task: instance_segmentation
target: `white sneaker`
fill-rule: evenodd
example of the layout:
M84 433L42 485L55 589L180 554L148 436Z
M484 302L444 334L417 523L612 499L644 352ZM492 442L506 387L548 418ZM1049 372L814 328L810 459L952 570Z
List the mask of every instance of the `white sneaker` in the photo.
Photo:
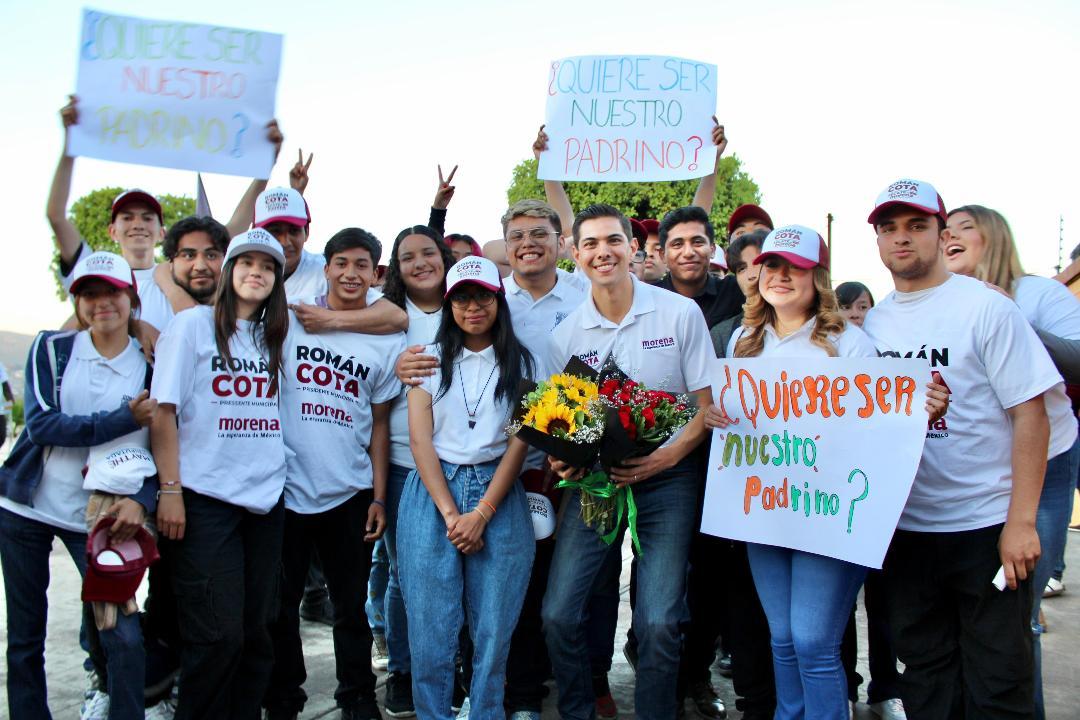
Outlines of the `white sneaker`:
M169 699L165 699L145 711L145 715L144 720L173 720L175 713L175 708Z
M1065 586L1061 580L1051 577L1048 581L1043 593L1043 598L1048 598L1057 596L1063 594L1065 591Z
M457 715L455 720L468 720L469 715L470 711L470 702L468 697L466 697L463 702L462 706Z
M906 715L902 701L898 698L891 699L869 705L871 712L884 720L907 720Z
M80 711L80 720L108 720L110 702L109 697L105 692L98 690L83 705Z
M375 634L373 637L373 643L371 651L371 665L374 672L384 672L387 670L389 657L385 636L381 634Z
M84 704L98 692L100 685L100 681L96 671L90 670L85 672L86 682L83 695Z

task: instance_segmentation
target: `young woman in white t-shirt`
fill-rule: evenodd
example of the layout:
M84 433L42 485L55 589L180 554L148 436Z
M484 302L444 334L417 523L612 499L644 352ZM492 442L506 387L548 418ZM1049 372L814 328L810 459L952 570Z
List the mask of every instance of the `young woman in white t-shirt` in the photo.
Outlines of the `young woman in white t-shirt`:
M48 717L44 664L50 550L54 537L61 539L82 575L86 573L87 522L90 493L82 477L90 448L136 432L150 424L157 404L146 395L147 363L134 337L135 317L140 305L131 268L121 256L105 252L90 253L74 268L71 288L80 332L42 332L35 340L28 365L26 429L19 437L0 474L0 558L8 601L7 670L8 712L12 720ZM98 688L85 709L96 716L124 720L143 717L144 653L139 615L119 612L114 626L99 633L103 658L91 653L99 676L107 671L108 686ZM127 497L111 496L108 513L115 518L109 534L113 543L131 539L153 509L156 483L152 476L140 482L141 490ZM96 633L94 615L86 612L85 629Z
M268 626L276 605L284 514L282 496L285 478L285 453L281 433L277 391L288 318L282 272L284 257L280 243L264 230L254 228L230 241L214 307L200 306L177 314L159 341L153 390L161 405L151 433L161 486L157 523L161 534L177 541L173 554L173 573L183 645L177 718L258 717L274 660Z
M504 719L503 692L507 654L528 582L535 545L525 494L518 477L527 447L519 438L507 439L506 428L521 380L532 376L535 361L515 337L496 265L483 258L467 257L449 269L442 319L431 353L438 359L436 373L408 391L408 408L411 447L417 467L408 477L398 512L400 579L409 616L409 642L412 658L413 699L418 718L450 719L458 634L466 615L474 646L470 717L480 720Z
M946 267L952 272L971 276L1000 288L1012 297L1027 320L1043 341L1060 372L1075 379L1076 369L1068 358L1080 353L1080 301L1059 281L1024 273L1007 219L998 212L980 205L968 205L951 210L943 236ZM1035 641L1036 685L1036 720L1044 717L1041 671L1041 633L1045 630L1039 618L1042 595L1051 590L1050 581L1053 576L1059 584L1064 567L1064 554L1080 462L1080 441L1074 437L1070 444L1066 438L1055 444L1054 439L1061 438L1061 432L1052 432L1051 447L1039 503L1036 526L1042 551L1033 575L1034 597L1032 611L1032 625ZM1047 410L1054 430L1075 429L1059 401L1053 408L1048 394Z
M847 683L839 652L845 625L868 568L837 559L783 547L749 543L747 547L753 578L770 626L777 697L776 720L793 720L811 716L825 720L847 720L849 714ZM844 322L829 282L828 251L818 232L795 225L775 229L764 241L761 254L753 262L761 266L757 285L748 293L742 327L731 337L728 357L877 357L877 351L867 336L856 326ZM720 409L711 405L706 412L706 427L727 427L728 421Z

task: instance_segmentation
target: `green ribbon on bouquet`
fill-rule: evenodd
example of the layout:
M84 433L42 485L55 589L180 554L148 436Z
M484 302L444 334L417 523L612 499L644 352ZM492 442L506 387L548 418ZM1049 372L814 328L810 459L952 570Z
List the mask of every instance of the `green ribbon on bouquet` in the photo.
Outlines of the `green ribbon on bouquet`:
M613 527L608 533L600 535L602 541L610 546L617 537L624 515L626 515L633 546L640 557L642 552L637 531L637 506L630 486L618 488L603 471L595 471L576 481L560 480L555 487L574 489L593 497L613 500L616 513L616 521Z

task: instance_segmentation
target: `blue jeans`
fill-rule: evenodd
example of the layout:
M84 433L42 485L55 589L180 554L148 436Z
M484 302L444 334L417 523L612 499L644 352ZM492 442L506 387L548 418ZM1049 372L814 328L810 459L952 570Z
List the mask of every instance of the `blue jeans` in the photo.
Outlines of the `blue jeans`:
M85 574L87 534L62 529L0 509L0 549L7 607L7 684L9 717L13 720L39 720L52 718L48 709L44 660L44 651L48 605L46 592L49 582L49 556L54 538L60 538L82 575ZM138 613L128 616L118 612L116 627L99 633L100 643L106 657L107 691L110 697L110 719L115 720L140 719L144 717L143 689L145 670L145 657ZM91 617L87 631L96 633Z
M389 657L388 672L407 674L411 672L411 656L409 646L408 624L399 580L397 547L396 542L400 501L411 469L391 464L388 471L386 509L387 527L383 537L383 542L388 558L388 580L385 594L384 631Z
M1036 720L1042 720L1044 713L1041 668L1041 635L1043 629L1038 620L1042 595L1056 563L1063 555L1067 537L1071 506L1080 459L1080 438L1069 450L1049 459L1039 504L1036 525L1042 552L1034 571L1033 579L1034 593L1031 619L1034 643L1035 675L1035 700Z
M389 576L389 562L384 539L380 539L375 544L372 554L372 560L368 583L368 593L365 610L369 626L373 635L385 635L385 614L386 594Z
M446 524L415 470L408 477L399 508L399 577L410 619L409 639L412 656L413 699L419 720L450 720L454 678L454 660L465 609L474 649L470 692L471 720L505 720L503 703L506 665L511 639L526 591L536 546L524 491L516 480L484 531L482 550L463 556L446 538ZM449 489L461 513L474 509L486 490L498 464L494 462L480 465L442 465Z
M849 716L847 682L840 655L841 640L852 608L868 569L845 561L776 546L748 543L747 548L752 575L770 627L777 700L775 720L846 720Z
M684 461L677 466L632 488L638 509L637 527L642 550L639 560L636 607L633 616L633 628L639 644L635 700L636 717L646 720L670 720L676 713L676 691L681 639L679 622L686 614L685 591L688 551L697 512L698 467L694 461ZM612 554L620 554L624 527L611 547L604 544L594 528L587 526L580 517L580 493L574 490L565 501L542 613L546 641L558 689L559 713L564 720L589 720L594 717L592 674L584 620L596 578Z

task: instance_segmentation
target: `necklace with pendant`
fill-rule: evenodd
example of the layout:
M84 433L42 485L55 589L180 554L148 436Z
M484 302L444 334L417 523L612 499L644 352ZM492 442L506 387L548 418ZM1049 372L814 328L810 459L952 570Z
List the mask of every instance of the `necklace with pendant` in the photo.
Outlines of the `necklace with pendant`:
M465 391L462 377L459 371L459 384L461 388L467 414L468 414L468 425L469 429L473 429L476 424L475 418L481 401L497 367L497 364L493 366L488 378L483 387L479 396L476 401L475 405L470 409L467 397Z

